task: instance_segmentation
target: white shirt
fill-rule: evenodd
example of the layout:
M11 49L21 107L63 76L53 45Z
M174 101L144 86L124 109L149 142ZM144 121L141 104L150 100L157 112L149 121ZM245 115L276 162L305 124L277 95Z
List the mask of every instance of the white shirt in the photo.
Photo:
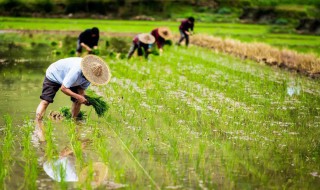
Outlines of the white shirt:
M78 57L73 57L69 58L61 59L51 64L46 71L46 77L51 81L60 84L64 85L67 89L68 88L76 86L80 86L83 89L87 89L90 84L90 83L84 76L81 69L81 64L82 58Z

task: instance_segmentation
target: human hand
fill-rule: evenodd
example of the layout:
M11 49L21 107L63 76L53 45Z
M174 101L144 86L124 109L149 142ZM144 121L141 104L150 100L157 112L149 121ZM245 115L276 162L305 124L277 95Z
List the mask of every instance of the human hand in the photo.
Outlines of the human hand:
M78 99L77 97L77 102L83 104L87 105L88 103L87 99L83 96L81 95L79 95Z
M159 48L159 55L162 55L163 51L162 47L160 50Z

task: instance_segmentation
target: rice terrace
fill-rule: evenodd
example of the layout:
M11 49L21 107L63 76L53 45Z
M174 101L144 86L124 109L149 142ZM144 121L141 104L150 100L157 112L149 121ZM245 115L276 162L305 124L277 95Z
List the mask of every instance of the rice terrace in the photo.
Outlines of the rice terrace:
M22 1L0 0L0 115L0 189L232 189L320 189L320 3L315 0L270 0L254 1L248 0L220 1L189 0L181 1L143 0L103 1L32 0ZM81 40L88 30L91 37L97 39L96 44Z

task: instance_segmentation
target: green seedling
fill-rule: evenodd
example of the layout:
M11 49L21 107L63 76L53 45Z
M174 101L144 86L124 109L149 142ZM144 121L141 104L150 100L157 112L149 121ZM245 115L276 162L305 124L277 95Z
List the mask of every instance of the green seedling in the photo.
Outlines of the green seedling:
M3 139L3 143L0 144L1 149L0 150L0 188L6 189L5 181L8 177L10 174L11 170L12 156L14 149L14 135L13 131L12 120L11 116L7 115L5 115L4 118L5 123L4 128Z
M33 131L34 127L31 122L27 122L23 127L23 135L22 139L23 153L23 157L25 162L24 167L24 188L29 189L37 189L37 183L36 181L38 177L38 165L37 156L34 148L31 143L32 139L31 135Z
M71 108L64 106L65 107L61 107L60 110L59 110L62 115L67 119L71 119L72 115L71 112ZM86 117L87 116L85 111L80 110L79 115L78 113L77 119L82 120L84 120Z
M53 161L57 158L58 154L57 147L53 139L53 128L52 124L50 120L48 120L44 129L45 131L45 139L46 141L45 154L48 161Z
M105 116L104 115L109 109L109 105L103 100L101 96L98 96L91 91L88 91L88 95L85 95L85 97L90 105L92 105L95 111L99 117Z

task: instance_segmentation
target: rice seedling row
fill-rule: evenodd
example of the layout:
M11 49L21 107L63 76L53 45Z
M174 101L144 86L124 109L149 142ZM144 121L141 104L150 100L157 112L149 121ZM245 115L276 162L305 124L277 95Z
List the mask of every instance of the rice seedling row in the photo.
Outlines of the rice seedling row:
M163 56L150 56L148 61L134 58L129 61L109 58L103 55L112 70L112 78L109 84L103 87L90 87L109 104L110 108L105 116L99 119L93 109L85 107L87 119L79 123L68 121L54 122L46 118L46 133L47 143L45 147L46 159L54 161L58 158L62 146L68 145L72 150L78 172L88 165L90 169L97 160L108 165L111 181L127 185L128 189L186 188L199 189L233 189L278 188L280 183L282 188L313 189L319 185L317 174L319 157L318 141L320 120L319 113L319 82L270 67L192 46L188 48L180 47L166 47ZM27 145L23 151L25 174L34 174L24 178L31 180L25 186L35 187L34 178L41 178L42 169L30 167L36 165L35 153L28 142L30 138L27 126L23 131L23 144ZM50 181L54 189L81 188L91 188L88 180L83 184L73 186L63 181L63 175L61 183ZM82 140L87 138L92 142L84 149ZM92 171L88 178L92 178Z
M0 145L1 149L0 156L0 188L5 189L6 189L6 180L11 180L10 178L11 168L13 161L12 154L13 156L14 149L14 145L15 137L13 129L12 120L12 118L8 115L4 115L3 117L5 122L3 130L3 135L2 133L3 140Z
M246 135L246 131L242 128L242 130L235 131L234 133L232 132L226 131L222 131L222 133L226 133L225 136L226 136L230 139L232 139L232 143L230 144L239 144L241 151L241 147L245 145L237 142L240 141L249 141L255 137L257 138L268 140L267 138L262 135L257 135L259 132L260 134L262 129L254 125L260 124L258 125L262 124L261 120L270 119L269 117L264 116L265 118L257 116L258 114L252 116L251 113L246 113L246 111L242 110L242 107L239 107L239 111L237 112L235 111L234 115L229 117L225 119L227 125L234 125L240 121L238 120L251 121L247 123L245 124L250 125L244 129L248 129L249 133L250 131L252 137ZM151 78L152 78L152 74L153 73L147 73L151 75L150 78L143 78L145 76L141 74L137 74L137 70L143 70L143 68L138 68L136 71L134 68L133 72L130 72L130 68L125 68L123 72L119 73L116 72L118 71L116 68L114 74L117 75L119 74L120 76L125 74L125 76L129 76L133 78L132 80L128 79L123 80L128 82L126 83L132 83L132 81L137 81L141 80L142 79L147 80ZM145 98L144 99L142 93L138 94L140 93L135 94L134 92L135 96L134 94L135 101L140 102L144 102L146 103L140 103L140 106L145 104L144 108L146 112L148 107L148 103L149 102L145 102ZM125 97L124 90L126 89L130 89L130 94L132 89L138 89L139 92L139 88L133 82L132 86L126 86L121 89L122 95ZM162 138L161 142L170 142L168 143L170 147L176 147L177 142L171 140L163 140ZM285 135L289 136L286 140L291 136L289 135L295 135L295 132L285 131L283 131L281 135ZM271 88L274 88L273 85L277 85L281 86L283 84L274 84L272 81L270 84ZM280 119L284 116L286 117L284 118L292 119L285 114L279 116ZM275 129L279 127L278 123L282 123L281 121L277 123L277 119L274 120L276 124ZM177 102L179 103L173 105L172 107L178 108L177 104L181 106L181 102ZM257 145L253 145L253 149L257 148L255 147L261 148L261 145L255 144ZM161 92L162 90L166 92L167 92L168 89L160 89L156 88ZM129 63L131 64L133 68L137 66L133 63ZM162 84L162 86L164 86L168 87L168 81L166 84ZM149 107L156 107L156 106L152 104L152 101ZM184 81L179 81L182 82L178 84L181 84L186 83L185 79ZM181 86L182 89L189 89L184 86ZM252 130L252 128L257 128L257 132ZM268 130L269 132L265 135L270 135L270 128ZM147 65L151 68L156 65ZM188 109L188 107L187 106L182 109L184 110ZM156 79L154 80L158 79L157 76L153 76ZM179 112L174 112L175 116ZM129 101L127 98L123 98L127 101ZM135 115L135 117L139 117L139 115ZM161 116L161 118L165 118L167 117ZM174 139L178 139L177 137L173 137ZM246 99L241 101L246 102ZM225 105L220 106L225 108ZM230 129L230 126L225 127ZM168 101L168 99L166 96L166 101ZM128 110L128 106L123 106L127 108ZM175 99L175 103L178 100L176 99ZM244 126L239 126L239 128L243 127ZM175 78L171 76L170 76L170 78ZM189 90L193 92L195 91L193 90ZM280 100L276 99L274 100L278 101ZM223 120L220 117L219 120ZM296 122L292 122L293 125ZM233 81L235 80L231 79L229 79ZM263 146L268 146L266 145L262 145ZM151 63L147 63L145 64L149 64ZM114 90L110 90L111 92ZM124 117L127 115L123 115ZM253 119L256 121L252 121ZM179 134L178 132L175 134ZM146 98L149 99L150 97ZM289 129L290 127L287 126ZM222 136L224 135L219 134ZM307 100L310 101L310 99ZM157 135L159 135L158 132ZM292 139L294 139L293 136ZM257 139L254 140L257 141ZM155 63L158 64L160 63ZM205 72L204 75L206 74ZM161 85L157 86L158 87ZM154 98L157 99L159 98ZM144 114L147 115L149 114ZM231 121L229 120L232 119Z
M33 123L30 121L24 125L22 126L23 130L22 145L22 153L24 161L25 161L24 166L24 189L37 189L38 186L37 181L39 171L38 165L37 154L35 150L35 148L32 143L32 133L34 129Z

